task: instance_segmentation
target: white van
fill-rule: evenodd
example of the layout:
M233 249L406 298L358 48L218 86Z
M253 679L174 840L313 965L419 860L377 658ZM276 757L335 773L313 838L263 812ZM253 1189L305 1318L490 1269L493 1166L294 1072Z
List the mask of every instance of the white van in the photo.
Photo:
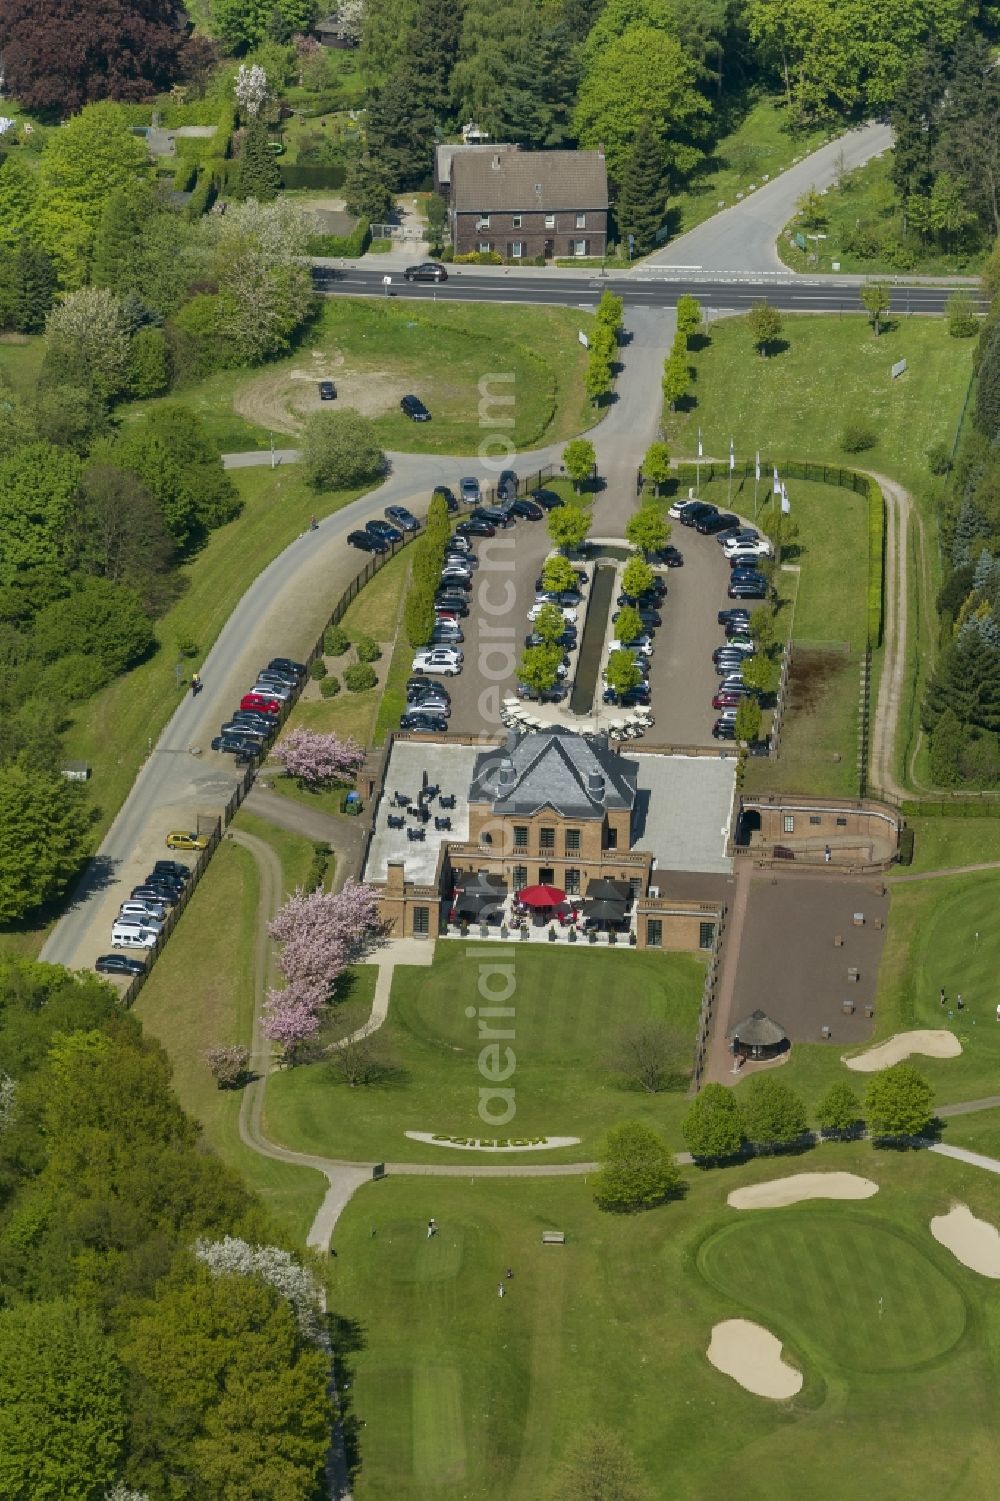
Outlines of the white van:
M111 939L113 948L138 949L147 950L153 948L158 940L159 933L149 928L121 923L115 923L112 928Z

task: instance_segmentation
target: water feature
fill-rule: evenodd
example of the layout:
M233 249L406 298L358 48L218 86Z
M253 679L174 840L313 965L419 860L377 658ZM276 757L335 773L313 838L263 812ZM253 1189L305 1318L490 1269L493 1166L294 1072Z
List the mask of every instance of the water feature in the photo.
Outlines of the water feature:
M598 682L616 573L615 567L598 564L592 578L586 621L580 645L575 681L569 704L570 711L581 715L591 713Z

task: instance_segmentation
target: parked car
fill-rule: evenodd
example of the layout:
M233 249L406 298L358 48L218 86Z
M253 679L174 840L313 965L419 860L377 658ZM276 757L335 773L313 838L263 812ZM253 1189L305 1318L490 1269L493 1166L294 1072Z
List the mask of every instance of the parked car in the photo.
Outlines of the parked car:
M289 676L300 681L306 677L308 670L306 664L282 657L272 658L267 669L285 673Z
M563 497L556 492L542 488L538 488L530 492L530 499L545 511L550 511L566 504Z
M743 527L739 525L726 529L716 534L716 541L722 546L729 542L740 539L750 541L756 540L760 535L756 529L751 527Z
M429 644L433 646L442 645L456 645L463 644L465 639L463 631L457 623L438 621L433 628Z
M164 883L147 881L133 888L130 893L129 900L136 901L149 901L168 908L175 905L179 898L179 893L176 889L169 887Z
M499 506L478 506L471 514L470 519L488 523L495 527L505 529L509 526L515 524L515 519L507 509Z
M277 716L281 714L283 707L281 700L258 692L251 692L244 695L239 706L241 710L259 711Z
M494 525L484 520L470 518L460 523L456 529L457 534L461 536L485 536L490 537L495 535L496 529Z
M449 544L444 557L444 566L456 564L470 572L474 572L480 567L480 561L474 552L454 548Z
M191 868L178 861L162 859L154 862L154 873L175 878L185 885L192 878L193 872Z
M446 549L450 551L458 551L464 553L466 556L475 557L474 546L467 535L460 534L457 530L451 536L446 544Z
M459 489L462 500L469 505L478 505L481 498L481 490L479 480L474 476L466 476L459 481Z
M573 624L576 624L576 610L571 606L556 606L561 609L564 620ZM535 604L528 612L527 619L533 623L537 618L544 604Z
M466 618L469 614L469 606L462 600L458 600L451 596L435 598L434 605L435 619L442 619L452 618L457 620Z
M727 658L731 659L739 657L748 658L754 655L754 645L752 641L745 644L739 644L735 642L728 642L723 646L718 647L713 653L713 661L718 662Z
M643 608L638 611L643 625L649 632L662 624L662 618L659 612L653 609ZM617 609L612 615L612 623L616 623L621 615L621 610Z
M347 539L348 545L369 553L378 554L386 553L389 549L386 541L363 530L354 530L348 534Z
M403 413L415 422L425 422L431 420L431 414L426 406L419 398L412 394L407 394L402 397L399 404Z
M228 722L252 730L257 730L269 739L276 732L277 724L273 716L268 715L255 711L237 710L232 713Z
M432 678L419 674L414 674L408 678L405 689L407 696L421 689L437 689L439 685ZM447 691L442 688L442 692Z
M535 604L553 603L561 606L566 605L576 608L583 602L578 591L574 590L557 591L549 590L536 591Z
M293 692L300 685L297 678L270 668L265 667L259 670L257 680L262 683L272 683Z
M458 500L451 489L445 486L436 486L432 493L432 499L438 497L443 499L449 512L455 513L459 508Z
M576 588L579 590L587 586L588 576L585 569L575 569L574 571L577 582ZM545 592L544 576L541 574L535 579L535 589L539 592Z
M676 499L668 509L668 515L671 519L678 520L683 520L685 512L695 507L704 505L706 503L693 499Z
M211 742L211 747L214 751L224 754L231 754L235 756L259 756L263 750L262 742L243 736L225 736L221 735L213 738Z
M737 707L746 698L750 696L749 690L745 687L740 688L733 687L726 689L721 689L712 697L712 707L717 710L729 707Z
M167 907L152 898L129 898L120 905L119 916L137 917L141 919L150 919L147 926L162 925L167 915Z
M251 692L276 699L283 703L289 702L294 690L285 685L270 681L262 681L258 679L252 687Z
M720 659L714 663L715 671L722 677L728 676L737 671L741 671L744 659L736 656L732 658Z
M376 518L365 522L365 530L369 535L381 538L390 543L396 543L403 540L403 534L401 530L385 519Z
M620 694L609 688L605 688L602 695L604 703L624 707L648 706L651 700L651 696L648 684L642 683L631 689Z
M533 500L526 498L515 499L510 508L510 514L520 519L535 520L542 519L544 513L542 507Z
M431 733L446 733L448 728L447 722L441 715L419 711L405 712L400 718L400 729L404 731Z
M768 588L766 580L751 581L736 579L731 581L727 593L730 598L737 599L763 600L767 598Z
M648 634L642 635L627 643L616 640L611 641L610 651L626 649L635 652L640 652L645 656L652 656L654 649L652 638Z
M737 607L721 609L718 613L718 623L725 626L730 623L738 621L743 621L749 624L750 615L750 611L745 608Z
M457 675L462 669L465 654L456 648L436 647L418 651L415 655L412 664L412 671L447 676Z
M755 644L753 639L746 630L740 631L729 628L725 634L725 647L735 647L751 653L755 650Z
M172 831L166 836L166 847L173 849L199 851L206 849L209 841L207 837L194 832Z
M451 714L451 699L447 691L440 685L433 684L417 693L407 695L407 710L413 711L418 710L439 715L446 718Z
M712 535L738 524L739 518L730 513L722 513L718 512L713 515L703 516L696 519L695 528L700 534Z
M656 591L650 590L638 596L629 595L624 592L620 592L615 602L619 608L630 607L639 610L647 609L657 610L662 598Z
M134 898L138 900L151 900L160 905L172 905L180 896L184 890L187 883L175 876L154 870L147 875L142 885L163 894L148 898Z
M735 740L736 736L735 721L725 720L720 718L715 721L712 728L713 737L717 739L728 740Z
M694 501L683 506L678 518L683 526L695 527L698 522L710 516L718 514L717 508L709 503Z
M116 974L129 977L133 977L144 972L146 968L145 962L140 959L122 954L113 953L99 956L95 961L94 969L99 973Z
M160 940L160 933L152 929L135 927L123 922L113 924L111 936L111 941L114 947L125 947L135 949L153 949Z
M253 741L262 747L270 737L268 733L259 726L231 720L221 725L219 733L221 737L232 738L243 738Z
M515 690L516 696L523 700L542 703L559 703L564 701L568 694L568 688L564 685L560 684L543 691L535 690L518 681Z
M318 390L321 401L331 401L335 399L337 394L334 382L329 380L323 380L318 383Z
M646 553L646 560L652 565L660 565L672 568L683 566L684 561L683 556L677 548L671 545L667 545L661 548Z
M440 582L443 587L459 589L465 593L471 592L472 586L472 578L471 573L457 568L445 568L440 577Z
M420 523L417 519L407 508L400 505L391 505L386 508L384 513L387 519L404 532L416 532L419 528Z
M404 280L410 282L445 282L448 278L448 272L443 264L433 261L427 261L406 268L403 273Z
M495 493L498 500L513 502L517 499L518 485L518 478L514 470L504 469L499 475L495 489Z
M568 625L565 630L558 636L552 644L560 646L566 650L574 650L578 643L576 628ZM536 632L532 632L525 636L524 647L532 647L547 644L546 640Z
M754 556L771 557L773 553L772 545L767 538L759 537L751 538L742 533L738 533L722 545L725 556L730 557L739 553Z

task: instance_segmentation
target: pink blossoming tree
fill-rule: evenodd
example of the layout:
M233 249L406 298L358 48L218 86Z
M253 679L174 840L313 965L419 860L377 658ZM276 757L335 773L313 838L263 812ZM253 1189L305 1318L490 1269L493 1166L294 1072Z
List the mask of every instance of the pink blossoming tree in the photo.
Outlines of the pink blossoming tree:
M332 734L324 734L300 728L291 731L280 739L273 749L273 757L285 767L288 773L307 786L319 786L353 779L364 758L364 749L351 738L342 741Z

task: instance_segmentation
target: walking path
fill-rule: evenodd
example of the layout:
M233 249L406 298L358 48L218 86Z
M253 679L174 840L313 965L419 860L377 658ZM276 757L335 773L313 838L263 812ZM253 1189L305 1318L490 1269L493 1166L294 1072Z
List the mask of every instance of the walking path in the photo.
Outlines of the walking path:
M945 877L990 871L1000 869L1000 861L991 861L952 867L934 869L929 871L899 875L890 875L889 881L892 886L900 884L925 881Z
M349 875L358 876L366 831L360 819L338 817L321 809L308 806L262 785L266 772L254 785L244 802L243 807L276 827L331 846L335 855L335 874L330 888L338 891Z
M936 1153L995 1174L1000 1175L1000 1160L977 1153L958 1147L935 1143L930 1146L929 1150Z
M886 525L883 627L884 655L872 730L869 781L872 787L899 799L906 797L906 791L896 780L894 772L894 754L899 716L904 697L908 616L908 532L912 503L908 490L877 472L873 476L882 489L886 504ZM919 546L923 546L922 528L917 520Z

